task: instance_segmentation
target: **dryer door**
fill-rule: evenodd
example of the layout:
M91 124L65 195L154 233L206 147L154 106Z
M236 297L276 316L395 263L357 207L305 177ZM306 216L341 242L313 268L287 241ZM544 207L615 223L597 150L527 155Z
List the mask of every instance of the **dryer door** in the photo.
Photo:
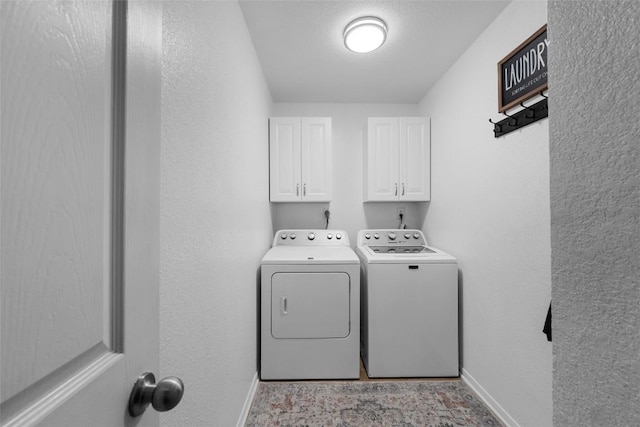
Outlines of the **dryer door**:
M271 310L271 332L273 337L281 339L310 338L346 338L350 332L350 282L349 275L345 273L282 272L272 275Z

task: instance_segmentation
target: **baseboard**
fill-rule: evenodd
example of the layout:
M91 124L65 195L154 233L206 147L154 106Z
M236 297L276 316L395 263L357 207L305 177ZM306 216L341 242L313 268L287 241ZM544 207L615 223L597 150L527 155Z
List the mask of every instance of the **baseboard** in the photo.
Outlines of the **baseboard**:
M481 399L485 404L506 427L521 427L508 413L474 378L463 368L461 370L461 378Z
M244 427L251 407L252 402L256 393L259 381L258 378L258 373L256 372L253 378L246 398L239 418L236 427Z

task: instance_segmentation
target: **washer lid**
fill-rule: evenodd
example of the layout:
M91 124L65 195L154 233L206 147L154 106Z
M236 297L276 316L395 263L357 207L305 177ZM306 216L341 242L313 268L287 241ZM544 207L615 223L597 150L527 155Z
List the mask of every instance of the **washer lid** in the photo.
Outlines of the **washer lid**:
M403 254L407 255L420 253L421 254L427 253L428 254L433 254L437 252L425 246L407 246L403 245L401 246L368 246L369 249L375 253L380 254Z
M427 250L420 252L401 252L402 247L395 247L396 252L390 252L374 251L375 247L367 246L358 246L356 250L359 256L368 264L385 264L414 263L418 264L433 263L456 263L457 261L455 257L433 247L423 247Z
M277 246L270 249L265 255L262 260L262 264L325 264L359 264L359 258L351 248L347 246Z

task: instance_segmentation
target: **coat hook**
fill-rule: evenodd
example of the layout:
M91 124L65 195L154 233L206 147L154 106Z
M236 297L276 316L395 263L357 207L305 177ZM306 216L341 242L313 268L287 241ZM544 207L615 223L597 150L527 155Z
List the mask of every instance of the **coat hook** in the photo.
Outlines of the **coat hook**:
M520 102L520 106L521 106L531 112L531 115L530 115L527 113L525 113L525 117L528 118L534 118L535 116L535 109L532 108L524 105L523 102Z
M502 112L502 114L513 120L513 124L512 125L511 120L508 121L508 125L513 127L517 125L517 119L514 117L509 115L505 112Z
M543 89L540 93L540 97L541 96L547 100L548 100L548 96L546 96L544 95L544 91ZM548 109L548 103L545 103L544 108L544 109Z
M498 134L496 133L502 132L502 125L496 122L493 122L491 118L489 118L489 122L493 124L494 124L494 133Z

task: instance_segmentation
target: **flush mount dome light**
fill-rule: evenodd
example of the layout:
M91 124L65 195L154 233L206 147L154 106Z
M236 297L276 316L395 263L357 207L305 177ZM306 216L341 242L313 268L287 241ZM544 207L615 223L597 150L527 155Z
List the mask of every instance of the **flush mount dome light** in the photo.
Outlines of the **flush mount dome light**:
M344 42L346 47L353 52L362 53L370 52L380 47L385 42L387 34L387 28L385 22L378 18L374 17L363 17L355 20L348 24L344 31Z

